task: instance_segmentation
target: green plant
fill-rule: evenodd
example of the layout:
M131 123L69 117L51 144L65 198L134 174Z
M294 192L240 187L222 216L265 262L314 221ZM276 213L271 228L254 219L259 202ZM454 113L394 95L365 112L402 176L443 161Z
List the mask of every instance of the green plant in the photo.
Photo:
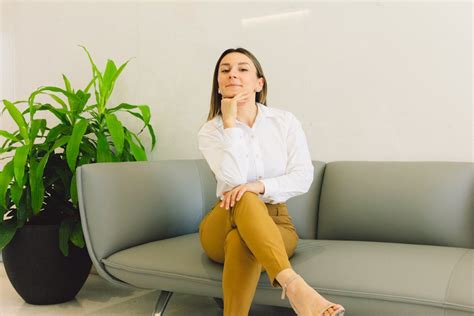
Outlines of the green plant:
M155 133L150 123L150 110L148 105L134 105L123 103L111 108L106 108L117 79L129 61L117 68L113 60L108 60L104 71L100 72L87 49L81 46L86 53L92 67L92 78L85 89L75 91L67 77L63 75L65 89L53 86L40 87L31 94L27 101L11 102L3 99L4 108L1 113L7 110L18 126L18 130L11 132L0 130L0 137L6 138L0 149L0 155L12 152L13 156L1 158L10 160L0 173L0 249L4 248L14 236L15 232L26 224L60 224L59 235L59 248L66 257L69 251L69 241L80 248L84 247L84 241L78 208L76 181L76 168L84 164L100 162L141 161L147 160L145 149L138 136L146 127L151 136L153 150L156 143ZM116 115L121 112L127 112L143 122L141 130L136 134L123 125ZM48 128L46 119L35 119L35 114L40 111L48 111L60 120L54 128ZM35 100L40 95L51 98L52 103L40 103ZM91 95L88 90L94 86L95 104L87 105ZM21 113L18 104L27 104L27 108Z

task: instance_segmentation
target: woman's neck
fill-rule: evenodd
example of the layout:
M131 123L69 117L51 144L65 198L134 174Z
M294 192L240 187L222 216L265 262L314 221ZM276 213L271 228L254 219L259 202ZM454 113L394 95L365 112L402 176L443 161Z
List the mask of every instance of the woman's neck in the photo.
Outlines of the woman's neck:
M250 127L252 127L256 119L256 118L258 111L258 107L256 103L251 101L245 104L239 105L238 104L237 120L249 126Z

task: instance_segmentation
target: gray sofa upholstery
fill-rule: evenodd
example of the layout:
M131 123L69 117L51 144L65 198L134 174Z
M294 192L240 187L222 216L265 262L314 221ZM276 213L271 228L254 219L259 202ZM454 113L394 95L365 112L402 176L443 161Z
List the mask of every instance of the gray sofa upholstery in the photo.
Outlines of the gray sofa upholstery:
M473 277L474 271L474 207L473 194L474 164L457 162L379 162L345 161L330 162L312 161L315 167L313 184L307 193L288 200L288 208L300 238L295 254L290 260L294 269L312 286L328 299L344 305L348 315L426 315L432 316L474 315ZM221 281L223 266L210 260L201 248L198 231L200 221L217 200L215 195L216 181L204 159L141 162L98 163L78 167L77 180L80 210L86 243L94 265L101 276L117 285L162 290L155 312L161 315L173 292L222 298ZM288 301L280 299L281 290L271 287L267 274L262 272L253 303L290 307Z

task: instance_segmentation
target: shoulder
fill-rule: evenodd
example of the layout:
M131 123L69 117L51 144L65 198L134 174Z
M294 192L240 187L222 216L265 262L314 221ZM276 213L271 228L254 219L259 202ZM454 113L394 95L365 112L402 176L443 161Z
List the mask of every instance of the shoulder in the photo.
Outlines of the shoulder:
M262 109L265 113L266 116L277 121L278 123L288 125L292 125L297 124L300 122L299 121L293 113L287 110L282 109L277 107L270 107L263 105L262 104Z
M223 124L222 125L222 120L220 116L217 116L212 119L204 123L200 128L198 132L198 135L206 135L211 134L218 133Z

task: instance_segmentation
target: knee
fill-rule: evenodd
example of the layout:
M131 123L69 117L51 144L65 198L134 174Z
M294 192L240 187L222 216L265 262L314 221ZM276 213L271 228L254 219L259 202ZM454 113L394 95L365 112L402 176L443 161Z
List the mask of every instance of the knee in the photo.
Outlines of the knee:
M220 246L218 240L213 236L207 236L203 230L202 224L201 223L199 230L199 238L201 246L208 258L215 262L222 263L224 262L224 255L222 247L222 243Z
M268 213L264 201L260 200L257 194L252 192L244 192L239 201L236 202L233 212L234 220L237 224L237 218L242 217L247 217L247 214L253 218L256 212L260 211L266 214Z
M263 201L259 199L258 195L256 193L247 191L248 192L244 192L240 199L237 203L240 204L248 204L263 203Z

